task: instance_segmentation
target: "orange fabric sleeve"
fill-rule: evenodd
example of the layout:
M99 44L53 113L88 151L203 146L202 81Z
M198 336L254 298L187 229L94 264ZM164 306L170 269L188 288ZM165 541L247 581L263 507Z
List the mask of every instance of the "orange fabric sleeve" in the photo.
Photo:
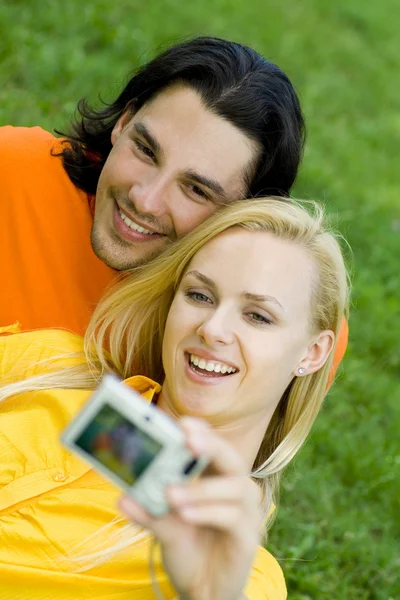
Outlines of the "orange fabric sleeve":
M0 207L0 220L2 231L0 238L0 279L2 286L0 297L0 327L6 327L19 322L23 331L39 328L64 328L80 334L84 332L92 312L106 287L114 277L114 272L98 259L92 251L90 240L92 217L88 196L73 185L62 166L61 157L52 156L52 150L61 148L60 141L38 127L30 128L16 128L7 126L0 128L0 169L2 188Z
M342 324L339 333L338 340L336 345L334 357L332 366L330 372L327 387L329 388L333 381L340 363L343 358L347 348L349 331L347 319L343 318Z

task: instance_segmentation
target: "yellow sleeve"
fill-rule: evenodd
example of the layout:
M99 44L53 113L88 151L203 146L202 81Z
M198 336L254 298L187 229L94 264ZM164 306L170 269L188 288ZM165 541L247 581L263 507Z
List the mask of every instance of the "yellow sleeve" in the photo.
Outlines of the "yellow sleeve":
M264 548L259 547L244 593L245 598L249 600L287 600L287 590L282 570L276 559Z
M0 336L0 385L43 374L48 370L54 370L54 362L46 365L46 361L68 355L76 355L83 352L83 338L66 330L39 330L2 336ZM64 359L57 364L57 369L82 362L83 358L72 357Z

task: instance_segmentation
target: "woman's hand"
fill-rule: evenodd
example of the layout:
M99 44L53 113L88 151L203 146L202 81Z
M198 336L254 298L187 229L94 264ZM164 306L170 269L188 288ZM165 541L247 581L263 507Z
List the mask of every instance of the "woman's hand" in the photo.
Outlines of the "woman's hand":
M168 487L167 496L172 508L168 516L157 519L149 515L145 510L129 497L124 497L120 503L121 510L135 522L152 531L160 543L164 566L178 595L186 600L241 600L259 540L261 520L259 487L246 474L246 465L236 450L203 422L190 418L184 418L181 422L187 436L187 445L197 456L205 455L209 458L211 474L178 486Z

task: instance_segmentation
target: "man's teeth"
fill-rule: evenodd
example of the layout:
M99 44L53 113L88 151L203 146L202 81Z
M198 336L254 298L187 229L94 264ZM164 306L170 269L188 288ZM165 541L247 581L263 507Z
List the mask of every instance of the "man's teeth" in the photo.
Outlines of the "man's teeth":
M228 365L224 363L212 361L207 361L200 357L195 356L197 355L190 354L190 362L201 369L206 370L210 372L215 372L224 374L227 373L236 373L237 369Z
M119 212L122 219L130 228L138 232L150 235L153 235L155 232L150 231L138 225L130 219L120 210Z

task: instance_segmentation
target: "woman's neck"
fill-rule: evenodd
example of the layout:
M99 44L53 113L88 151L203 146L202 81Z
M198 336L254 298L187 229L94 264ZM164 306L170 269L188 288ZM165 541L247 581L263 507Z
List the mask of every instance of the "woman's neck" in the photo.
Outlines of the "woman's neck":
M245 419L237 420L229 423L225 422L223 415L209 417L203 417L223 439L235 447L245 461L249 471L251 471L269 423L272 417L273 411L275 407L271 407L270 413L264 413L261 415L256 415L252 414ZM157 406L172 417L177 420L182 416L171 409L170 403L166 402L161 391L157 401Z
M248 421L243 421L227 424L220 424L213 427L219 435L229 443L237 450L244 460L248 468L249 473L252 471L254 462L256 458L272 415L263 416L256 420L248 419Z

